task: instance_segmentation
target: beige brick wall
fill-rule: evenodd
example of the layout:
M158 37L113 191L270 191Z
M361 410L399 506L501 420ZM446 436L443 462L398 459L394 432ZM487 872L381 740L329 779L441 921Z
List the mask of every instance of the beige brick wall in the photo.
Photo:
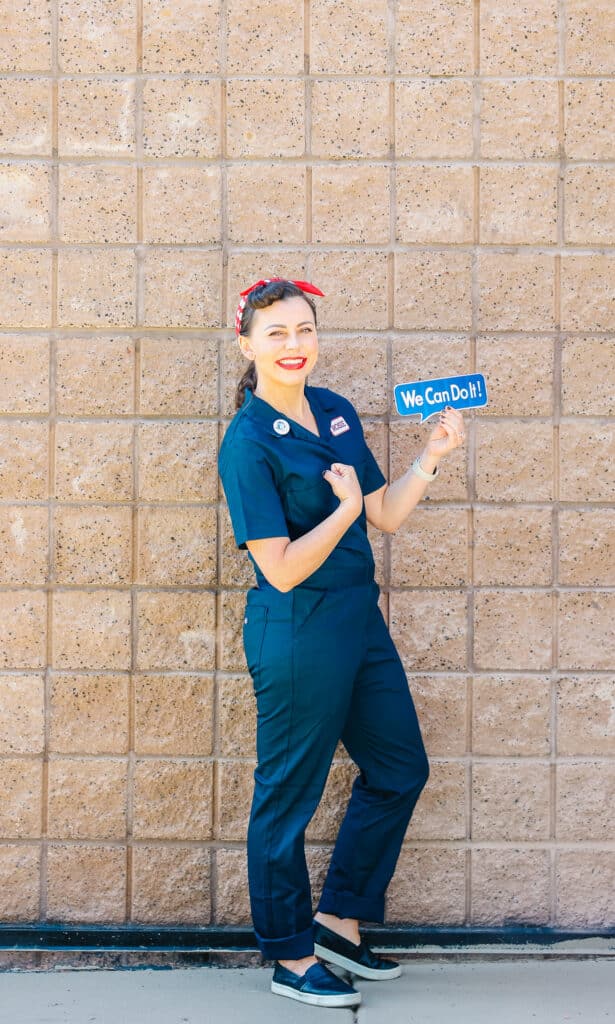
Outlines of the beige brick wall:
M381 465L394 476L407 467L429 429L394 415L393 383L422 376L481 371L489 380L490 406L471 419L468 451L451 456L423 506L393 538L373 537L384 602L422 717L433 773L408 834L388 903L389 922L596 927L615 924L615 254L615 9L609 0L323 0L3 0L0 12L0 753L0 920L209 924L247 922L244 843L255 751L253 701L240 643L241 611L251 572L234 547L216 475L216 446L229 416L240 361L231 328L239 288L265 273L309 277L328 293L320 303L322 357L312 381L344 390L356 402ZM309 866L318 884L353 774L341 750L309 834Z

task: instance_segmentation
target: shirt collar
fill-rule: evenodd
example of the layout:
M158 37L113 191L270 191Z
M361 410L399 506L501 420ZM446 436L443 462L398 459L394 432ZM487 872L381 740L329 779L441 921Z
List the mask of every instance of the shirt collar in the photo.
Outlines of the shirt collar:
M309 436L318 441L326 440L326 437L318 438L274 407L248 389L246 389L242 408L246 409L250 415L269 428L269 432L276 436L288 436L277 432L274 427L274 422L282 420L289 424L289 432L295 436ZM326 412L335 410L335 396L326 389L317 388L306 385L305 392L321 430L323 425L318 415L319 408Z

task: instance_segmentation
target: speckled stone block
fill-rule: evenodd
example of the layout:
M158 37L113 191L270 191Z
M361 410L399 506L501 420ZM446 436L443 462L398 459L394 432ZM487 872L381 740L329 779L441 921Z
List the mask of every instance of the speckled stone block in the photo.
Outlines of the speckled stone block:
M456 79L423 79L408 81L396 81L395 86L395 149L397 157L430 158L462 158L471 156L473 152L472 112L473 108L472 87L470 82Z
M63 241L71 243L123 243L136 242L137 232L136 189L137 177L136 168L130 166L98 165L61 165L59 173L59 236Z
M165 501L172 495L174 501L195 501L215 502L217 498L217 471L215 461L217 431L215 422L202 421L174 422L154 421L140 424L138 430L139 460L139 497L146 501Z
M335 392L346 394L349 380L353 379L351 400L360 415L382 415L386 413L388 405L386 381L386 350L383 340L377 335L362 334L356 337L346 336L342 338L320 334L318 363L310 375L310 385L327 388Z
M166 167L145 167L143 172L144 194L143 228L144 240L149 243L165 243L206 245L220 242L221 234L221 176L219 167Z
M306 242L306 174L304 165L299 164L251 163L245 164L230 164L227 174L228 224L229 240L239 244L292 244Z
M311 841L335 841L350 799L352 785L357 775L357 769L354 764L346 763L333 763L329 771L323 794L315 813L306 830L306 838Z
M430 485L422 501L426 504L431 502L468 501L467 466L467 452L465 448L459 448L450 453L440 464L440 469L437 479ZM392 422L389 429L390 443L390 479L394 480L406 472L416 456L422 451L427 441L431 427L431 422L420 426L415 422L402 422Z
M476 471L476 490L479 501L490 502L512 501L521 502L547 502L552 500L554 463L553 448L553 425L536 420L523 422L479 420L476 426L477 458ZM519 458L519 451L523 451L523 462Z
M179 78L152 78L143 83L143 148L146 155L153 157L183 157L212 158L220 155L221 135L221 86L219 81L194 79L186 80Z
M58 258L58 318L61 326L79 328L134 327L136 312L136 276L134 251L127 249L110 247L106 249L67 249L60 252Z
M52 757L49 762L48 831L49 838L70 839L123 839L126 831L126 799L127 763L125 759L115 758L97 759Z
M218 346L213 338L147 337L140 340L140 413L151 416L164 415L211 416L216 414L218 403Z
M549 586L553 579L552 561L552 515L550 509L535 509L518 505L511 508L478 508L474 510L473 550L474 554L473 577L475 584L482 586Z
M220 675L217 681L217 692L218 752L225 757L256 757L256 703L251 679L247 675L227 676Z
M55 548L54 552L55 578L57 583L82 585L91 584L109 585L130 583L132 578L132 511L129 507L103 506L84 506L78 507L57 505L54 514L54 526Z
M27 757L13 758L7 757L0 760L0 784L2 788L3 798L0 808L0 831L4 839L40 838L42 825L42 758L38 759Z
M5 501L41 500L46 498L48 490L48 464L49 428L46 422L38 420L11 420L0 424L0 491Z
M235 78L227 81L227 155L232 158L243 158L258 157L266 159L303 156L305 148L305 96L303 80L282 78L254 79Z
M472 733L471 748L474 754L500 757L543 756L549 755L551 744L551 690L549 677L540 675L508 676L499 674L474 676L472 683ZM511 730L511 722L516 724Z
M587 420L582 421L564 422L560 428L560 498L564 501L574 501L584 503L590 501L613 501L615 494L615 466L612 460L605 458L606 453L612 452L615 444L615 427L608 422Z
M612 330L615 326L615 260L611 254L565 254L562 258L562 326L564 330L581 331L585 330L600 331Z
M78 0L64 0L59 6L59 38L58 45L60 70L67 73L132 72L136 70L137 56L136 34L137 16L134 0L92 0L85 6Z
M607 670L612 669L615 652L615 594L608 591L566 591L559 594L559 668L566 670Z
M478 259L478 326L483 330L512 331L552 330L555 326L555 258L549 254L537 254L525 252L507 253L488 252L482 251Z
M444 924L448 925L463 924L465 917L466 855L464 850L433 847L413 847L405 845L402 850L386 896L386 922L413 924L423 926L427 924Z
M453 75L472 74L472 65L473 9L472 0L402 0L398 0L396 27L396 54L397 70L399 74Z
M41 674L0 675L0 685L2 692L2 718L0 722L0 754L42 754L44 742L44 680Z
M215 610L213 593L172 590L156 592L143 591L138 593L137 602L138 628L137 657L137 668L141 670L151 669L156 670L208 671L214 669L215 647Z
M0 241L36 242L43 243L50 239L50 168L44 164L0 162Z
M245 842L254 785L255 761L244 761L224 760L218 759L217 820L215 830L216 838L223 840L232 840Z
M212 836L212 764L204 761L149 758L137 759L134 772L133 834L136 839L208 840Z
M402 329L415 330L465 330L471 327L471 253L452 249L444 251L398 252L395 257L395 326Z
M568 81L565 85L565 100L564 115L566 156L575 159L613 159L615 155L615 82L611 79L590 79L578 81Z
M474 644L474 657L476 666L480 669L495 670L530 670L539 671L551 668L552 658L552 598L550 593L530 590L477 591L474 597L475 617Z
M135 675L135 750L137 754L208 756L212 753L213 730L213 680L211 676L187 675L144 675Z
M183 924L195 927L208 924L211 916L210 869L210 851L206 848L188 847L142 843L134 845L133 852L132 899L132 920L149 924Z
M558 31L557 0L532 0L532 4L526 3L512 6L504 0L483 0L480 11L480 61L481 73L485 75L554 75L557 71Z
M556 858L556 920L559 927L584 928L588 926L602 928L612 928L615 922L615 854L610 850L560 850Z
M221 506L218 540L222 554L222 571L220 581L221 587L247 587L253 585L255 581L255 573L247 551L237 548L226 504Z
M608 337L595 337L589 336L567 336L562 341L562 412L566 415L574 415L611 416L615 414L615 398L611 384L615 376L615 340Z
M139 548L137 570L138 582L148 585L213 585L216 581L216 509L202 508L144 508L139 511L138 540Z
M397 214L396 235L398 241L409 244L458 243L471 243L473 239L474 176L472 167L440 167L431 165L419 166L398 165L396 172L396 206Z
M615 824L615 764L611 762L586 761L560 763L556 767L556 838L567 842L583 840L608 841L612 835Z
M385 165L343 163L345 164L315 165L312 171L312 236L315 243L352 244L362 243L386 244L390 237L390 169Z
M550 921L550 855L547 849L532 849L527 847L520 849L506 847L498 849L478 848L472 851L471 923L475 925L498 926L513 924L540 925Z
M192 327L197 328L222 326L220 318L222 263L220 250L209 251L164 249L157 249L148 251L145 259L144 304L144 323L151 327Z
M553 244L557 242L558 167L530 167L523 165L498 167L491 165L480 167L480 238L483 243L500 245L525 244Z
M312 73L337 74L385 74L388 69L388 6L386 0L375 0L367 6L360 0L349 0L342 4L334 0L313 0L311 6L310 37L310 69Z
M15 72L47 71L51 68L52 52L51 48L52 22L51 5L50 0L14 0L0 11L0 67L2 71Z
M465 335L416 333L408 336L399 335L391 340L392 366L392 379L397 383L409 382L423 379L465 374L470 371L471 364L469 339ZM434 421L430 419L422 429L431 429ZM404 426L411 427L415 421L408 420ZM409 281L408 288L413 287Z
M350 330L361 330L384 329L387 324L387 254L378 250L340 250L333 252L318 250L311 257L311 268L314 282L320 282L327 295L318 301L318 322L320 327Z
M466 753L467 745L466 735L467 689L466 677L461 675L430 676L413 675L410 680L410 689L418 716L425 746L429 757L451 757L462 756Z
M31 155L50 156L52 147L51 128L51 80L43 78L0 78L0 121L2 125L0 144L2 152L14 155Z
M246 664L242 636L246 599L245 591L223 591L221 595L221 645L219 667L226 671L233 672L246 672Z
M53 595L53 667L63 669L121 670L130 668L130 622L131 618L130 595L129 591L109 590L98 590L89 592L81 590L56 590Z
M58 338L56 342L55 363L56 409L60 415L130 415L134 408L134 341L129 335L111 337L92 336L86 341L82 338Z
M458 840L466 837L466 766L462 763L431 760L430 776L426 786L421 795L406 833L406 841L411 843L417 840Z
M456 590L431 590L423 592L411 591L390 593L390 631L408 672L421 671L463 671L466 667L467 598L464 592Z
M599 166L574 166L567 169L565 181L565 238L568 243L574 245L592 244L597 245L609 245L615 230L615 201L612 196L615 183L615 168Z
M615 677L603 676L579 676L559 679L556 686L557 712L557 753L564 756L590 756L594 755L608 757L612 753L615 736Z
M49 693L49 748L53 753L93 755L124 754L128 753L128 719L129 715L128 698L129 689L128 676L120 674L86 674L80 675L56 672L52 675Z
M615 586L615 522L611 509L590 509L584 510L560 509L558 518L559 526L559 582L568 586Z
M39 506L17 505L1 505L0 510L0 584L41 585L46 584L48 577L48 540L49 526L47 508Z
M482 157L512 159L555 159L558 154L558 99L557 82L546 80L519 79L510 81L497 81L481 80L480 130L480 149Z
M86 843L72 844L50 843L48 850L47 877L47 918L51 921L102 922L124 922L126 910L126 850L123 846Z
M216 923L229 925L233 924L242 925L251 923L247 870L247 859L245 849L217 849L215 853L217 872L216 902L217 906L215 918Z
M548 764L526 763L509 759L501 763L474 763L472 770L472 840L534 841L547 840L549 836L550 778L550 768Z
M49 405L49 340L46 336L0 334L0 414L26 414L47 413Z
M485 376L489 399L487 410L490 416L550 416L553 411L554 337L519 334L495 335L479 335L476 340L476 369Z
M47 597L43 591L14 589L0 592L0 668L15 669L37 669L45 666L46 658L46 637Z
M391 538L390 571L392 585L396 587L459 587L468 582L468 512L464 509L418 507Z
M36 919L39 912L40 874L40 850L38 845L23 843L16 844L2 843L0 847L0 916L4 922L19 921L30 922Z
M241 0L229 0L227 7L226 40L226 66L228 74L235 75L249 72L255 75L271 74L298 75L304 72L304 6L302 0L252 0L248 5Z
M51 324L51 255L48 251L33 249L2 249L0 253L0 280L11 283L11 287L3 289L0 295L0 323L3 329L18 328L45 328Z
M160 4L159 0L143 0L143 69L147 72L160 72L208 74L216 74L219 70L220 3L215 0L174 0L173 4Z
M568 0L566 11L566 61L568 73L574 75L591 75L611 74L615 73L615 12L609 0Z
M329 79L314 81L312 85L312 122L311 145L313 156L334 159L357 157L384 158L389 154L389 91L388 82L377 80L367 81L359 79L349 80Z
M112 157L129 156L135 152L135 84L131 79L106 80L79 77L62 79L59 84L58 105L58 142L60 154L64 156L81 156L96 155Z
M132 425L126 422L106 420L102 422L74 421L58 422L56 430L56 499L68 501L116 501L129 500L133 497L132 474Z

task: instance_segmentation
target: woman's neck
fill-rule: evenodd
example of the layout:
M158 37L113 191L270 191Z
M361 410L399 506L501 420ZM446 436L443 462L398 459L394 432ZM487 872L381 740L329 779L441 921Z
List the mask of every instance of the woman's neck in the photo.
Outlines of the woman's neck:
M301 422L310 412L305 395L303 382L295 388L285 387L280 389L268 387L259 380L253 393L266 402L283 415L297 422Z

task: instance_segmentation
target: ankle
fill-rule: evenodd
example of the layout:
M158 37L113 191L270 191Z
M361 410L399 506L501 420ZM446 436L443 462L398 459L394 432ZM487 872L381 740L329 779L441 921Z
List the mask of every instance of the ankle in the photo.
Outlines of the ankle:
M349 918L341 918L335 915L318 911L314 916L315 920L339 935L358 945L361 941L359 931L358 919Z
M302 958L295 960L280 959L278 962L284 968L296 974L301 978L309 968L318 962L315 956L311 956Z

